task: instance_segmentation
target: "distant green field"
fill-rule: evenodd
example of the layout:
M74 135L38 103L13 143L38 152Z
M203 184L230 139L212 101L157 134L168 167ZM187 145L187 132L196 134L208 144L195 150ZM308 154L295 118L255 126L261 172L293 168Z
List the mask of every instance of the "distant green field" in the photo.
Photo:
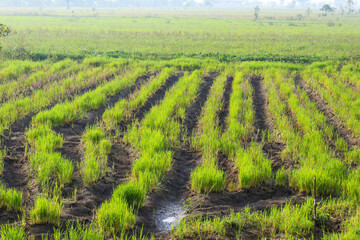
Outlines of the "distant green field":
M34 58L44 58L49 55L62 56L67 55L78 57L95 53L112 53L112 55L135 55L139 57L167 57L183 55L190 56L214 56L223 60L277 60L303 62L310 62L316 60L329 60L360 58L360 33L359 16L345 16L337 15L325 17L318 17L319 13L314 12L307 18L305 12L266 11L260 12L260 20L253 22L252 9L238 11L230 11L172 10L101 10L97 11L85 10L62 11L58 10L41 10L37 9L25 10L19 10L0 11L0 22L8 25L18 33L3 40L3 52L7 55L30 55ZM304 20L296 20L298 14L304 16Z

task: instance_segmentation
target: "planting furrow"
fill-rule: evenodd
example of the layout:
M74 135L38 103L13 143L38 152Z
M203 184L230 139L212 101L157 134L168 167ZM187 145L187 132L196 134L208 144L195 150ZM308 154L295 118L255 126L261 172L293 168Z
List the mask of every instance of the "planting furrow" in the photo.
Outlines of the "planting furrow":
M39 62L27 61L19 60L16 60L12 61L6 61L2 63L3 68L0 69L0 84L9 83L7 82L15 81L19 78L22 77L27 78L25 77L31 76L32 73L38 70L47 68L49 63L47 62Z
M140 123L134 123L125 136L125 140L133 146L139 152L139 156L134 162L129 180L120 184L114 191L112 198L108 201L104 202L97 212L97 222L100 228L109 233L125 234L126 230L131 228L135 223L136 212L145 202L147 193L153 190L156 186L160 184L163 177L171 168L173 152L171 150L171 145L179 145L180 124L177 120L184 118L185 109L194 101L201 79L200 77L201 71L193 71L192 75L186 74L166 93L163 101L159 105L153 106Z
M333 111L328 104L325 103L325 102L318 93L312 90L308 85L308 84L303 81L299 75L299 86L306 91L306 92L311 100L316 104L318 108L327 118L329 122L334 128L335 132L339 134L342 138L344 138L349 146L355 146L360 147L360 139L356 137L354 137L353 133L347 128L339 118L335 115Z
M13 184L13 176L16 175L16 172L25 172L24 170L20 170L22 164L18 164L14 159L17 158L22 159L25 154L24 135L25 129L29 127L32 117L38 114L34 110L30 108L29 111L25 110L22 114L18 108L19 113L17 117L9 121L7 120L11 124L11 131L6 130L1 142L3 149L8 152L4 160L6 166L5 171L3 178L8 187L19 185L17 183ZM91 78L87 79L79 78L82 82L79 88L72 88L67 90L60 96L56 97L56 99L52 100L53 102L48 105L38 99L39 101L37 105L37 101L33 104L35 108L41 108L50 109L58 103L62 101L66 98L70 100L95 88L99 83L110 80L112 78L104 74L105 79L103 78L96 79ZM1 109L6 112L19 104L21 107L20 103L22 100L20 102L16 102L12 105L7 103L4 105L8 105L8 108L4 107ZM36 97L35 95L33 99L27 97L29 101L35 101ZM21 182L26 182L26 180L17 179ZM42 94L37 94L40 96Z
M50 105L57 101L58 101L81 91L86 88L102 83L107 82L113 78L115 74L124 69L124 66L129 62L122 60L114 60L113 64L108 66L109 68L105 67L108 65L103 66L106 70L104 72L102 67L95 68L88 72L87 71L81 72L74 78L67 78L60 86L55 82L46 90L37 90L32 95L14 100L16 101L4 103L0 108L0 135L3 135L5 130L9 129L10 126L17 121Z
M280 207L291 201L294 204L303 203L306 198L306 194L298 193L288 188L278 186L270 187L258 189L252 188L247 190L234 193L230 192L224 192L222 195L213 193L201 197L199 196L195 196L191 199L192 203L198 203L197 207L191 209L191 215L200 216L221 216L230 214L232 211L236 213L242 210L246 207L249 207L253 210L262 210L260 211L268 210L272 207Z
M314 64L309 66L306 70L302 72L301 77L305 81L312 91L318 93L321 98L327 103L332 110L344 125L352 132L354 137L360 137L360 126L358 117L360 113L359 101L360 93L355 91L347 86L341 81L336 81L331 74L329 75L317 65Z
M38 90L44 90L48 89L53 82L57 82L57 84L61 84L67 78L72 76L76 76L80 69L85 67L85 65L77 63L67 59L53 64L50 68L45 71L38 71L30 76L26 78L21 78L16 81L14 81L1 85L0 86L0 105L10 100L14 100L19 97L24 97L32 95L32 93Z
M164 97L166 93L179 79L183 74L183 72L179 72L167 79L164 85L163 85L148 99L144 105L134 111L133 116L133 118L139 120L137 121L141 121L148 111L155 105L161 101Z
M41 112L34 117L32 122L32 126L27 132L27 139L31 149L30 160L32 168L40 170L36 174L37 182L41 185L44 191L47 187L47 183L55 172L55 180L62 186L72 181L72 172L70 175L69 169L64 168L56 165L58 164L71 164L68 160L55 152L54 150L61 148L64 140L62 136L53 130L65 125L78 122L78 129L85 128L85 124L81 120L87 119L94 121L96 117L104 112L106 106L112 105L119 97L128 95L131 91L135 90L135 83L140 75L145 74L145 69L138 69L134 74L130 74L122 78L118 78L107 84L76 98L71 102L68 101L57 105L49 110ZM42 160L54 158L54 173L47 171L47 162ZM69 133L61 128L57 131L63 130L65 133Z
M278 87L280 96L272 94L273 104L279 102L277 108L283 111L286 107L284 106L287 104L298 123L303 133L300 137L296 133L298 130L285 129L284 126L279 125L284 133L283 137L287 144L287 148L283 155L284 158L293 158L298 165L298 167L292 170L288 177L286 171L283 169L277 172L276 181L285 183L288 178L290 186L302 192L312 193L314 186L313 177L317 178L316 190L319 196L324 197L330 195L335 196L344 195L355 199L359 198L358 191L359 187L354 184L358 178L358 171L352 171L347 167L347 163L343 163L340 159L336 157L334 152L329 146L329 139L336 138L335 147L352 156L353 152L347 152L346 142L341 138L335 135L332 128L327 125L327 119L322 113L317 110L317 106L310 100L306 92L299 88L294 92L295 83L293 75L289 73L273 72L269 71L266 75L266 84L275 92ZM280 113L276 118L281 122L280 118L284 118L285 115ZM271 107L276 114L276 104Z
M71 132L77 132L83 136L80 147L80 137L75 136L70 136L69 144L74 144L68 149L73 152L66 151L62 153L70 155L72 162L77 162L79 169L75 169L74 184L66 186L62 194L68 199L62 208L61 222L66 220L75 223L74 219L78 219L80 223L91 221L95 209L104 201L108 199L112 191L113 186L118 184L126 178L131 166L131 159L135 159L135 155L130 156L129 148L116 138L113 145L104 137L109 133L105 129L109 131L115 130L122 121L127 121L127 118L133 118L132 113L142 106L149 104L149 101L155 101L152 95L157 93L159 89L163 90L164 84L169 85L178 78L171 77L175 69L166 68L156 77L152 77L148 74L138 78L132 86L122 91L119 96L117 95L113 97L107 102L106 106L96 110L97 115L92 112L88 112L86 117L65 127L55 127L55 131L67 132L71 135ZM96 142L90 144L90 139L102 139L110 144L111 149L108 157L100 154L94 163L103 161L107 162L107 168L100 171L106 170L106 174L101 179L89 182L89 178L84 176L96 176L94 175L85 175L89 169L83 168L87 163L89 155L88 151L91 144L95 144L95 150L102 148L103 146L96 146ZM85 133L85 122L89 123L95 116L99 118L102 114L102 120L95 125L88 127ZM96 172L96 165L92 165L91 171ZM114 124L108 125L110 119L114 120ZM124 114L122 118L119 117L118 113ZM68 134L63 134L66 140ZM119 98L114 101L114 97ZM75 142L73 138L77 138ZM81 154L82 148L84 152ZM109 157L109 161L105 160ZM138 91L139 86L141 87Z
M262 141L263 145L262 149L268 158L271 160L273 172L276 172L283 164L281 157L281 153L284 149L285 145L278 140L275 136L273 140L268 134L275 131L274 130L273 120L271 116L268 112L269 105L268 101L267 92L264 85L262 76L251 76L251 85L253 89L253 107L255 114L255 122L254 126L257 132L256 137L258 141Z
M108 157L108 162L107 166L110 171L99 181L90 185L85 186L82 179L80 169L75 167L74 171L73 184L66 186L63 192L63 197L70 199L63 207L62 216L62 220L73 221L78 218L80 222L92 220L94 211L101 203L108 199L112 192L113 187L117 185L125 178L131 167L131 161L128 160L136 158L128 152L126 147L122 142L117 142L112 144ZM150 72L137 78L134 84L108 99L105 105L98 109L93 111L87 112L86 117L76 122L63 126L53 128L55 132L62 134L64 141L63 147L57 150L64 156L72 161L74 165L81 166L81 160L83 157L81 141L86 129L100 120L104 112L112 107L119 101L127 98L136 91L136 89L148 82L152 75ZM76 190L76 196L73 195Z
M140 228L142 225L147 232L160 232L170 230L176 223L185 213L184 206L190 178L191 170L195 168L198 161L201 160L201 153L190 149L186 142L183 142L181 147L177 147L173 148L173 162L172 169L165 176L159 189L154 193L150 195L146 205L140 209L137 224ZM193 104L186 109L185 117L182 124L183 133L184 137L188 137L187 134L192 132L197 127L198 117L206 100L213 82L217 75L217 74L212 73L205 77L199 87L199 91Z
M267 131L269 128L266 121L266 115L267 115L265 107L266 105L266 94L262 83L263 79L262 80L261 76L252 75L250 80L253 91L253 107L255 111L255 128L256 128L258 132L257 131L258 140L263 140L265 139L261 139L263 135L262 133Z
M223 132L226 128L226 118L228 117L230 104L230 96L232 92L232 86L234 78L233 76L228 76L228 77L225 88L224 87L223 102L222 107L218 114L219 122L219 127Z

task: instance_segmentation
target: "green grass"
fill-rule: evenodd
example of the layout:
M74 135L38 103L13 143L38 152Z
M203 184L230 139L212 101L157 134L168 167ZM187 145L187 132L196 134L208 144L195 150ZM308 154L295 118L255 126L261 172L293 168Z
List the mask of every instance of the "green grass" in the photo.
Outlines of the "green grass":
M0 209L6 209L9 211L13 211L17 212L21 210L22 204L23 196L22 192L18 191L14 189L6 189L6 187L2 185L0 185Z
M191 174L191 189L199 193L220 192L224 189L225 185L225 176L224 172L219 169L214 165L213 164L209 164L209 165L204 164L194 170Z
M30 211L30 218L31 224L44 224L59 225L60 221L60 217L62 209L62 203L60 203L55 199L49 199L43 196L38 196L36 199L35 204Z
M25 231L25 228L15 223L14 225L2 225L0 229L0 235L2 239L17 240L21 240L26 239L27 235Z
M305 15L305 11L271 12L262 9L259 21L253 21L253 10L241 11L230 10L206 11L195 10L191 11L181 9L173 10L134 10L130 12L123 10L112 9L100 12L84 14L81 10L74 10L74 13L51 12L32 10L32 14L36 14L40 16L6 16L0 16L0 21L17 31L17 34L7 38L3 44L6 55L16 56L29 55L35 58L43 58L48 56L63 57L67 56L82 57L87 54L97 54L106 53L110 55L142 58L147 57L155 58L162 57L168 58L181 56L204 57L212 56L222 60L242 60L295 61L304 62L329 59L358 58L357 53L351 49L359 49L360 29L357 23L359 16L342 16L337 14L331 17L319 17L314 13L302 20L294 20L299 13ZM335 21L335 27L328 27L328 21ZM27 52L15 51L23 46ZM102 16L93 18L94 14ZM41 14L49 14L42 17Z
M135 222L135 216L133 213L133 209L121 198L112 198L112 200L104 202L101 206L97 212L97 221L99 226L103 231L113 233L124 233L126 229L132 228Z
M62 187L65 184L71 183L74 169L73 165L71 161L61 156L61 154L56 152L36 152L30 156L30 165L33 170L36 177L38 183L45 187L55 179Z
M254 142L246 149L239 148L236 153L235 160L235 164L239 170L238 178L239 182L239 188L247 188L256 187L264 183L268 182L272 175L272 171L271 162L263 155L262 150L262 145L261 145Z
M82 139L82 144L84 147L84 157L81 162L80 167L81 165L81 175L85 184L88 185L95 182L102 176L106 173L107 167L107 156L110 152L111 146L112 145L110 140L106 138L105 132L101 128L97 127L91 127L86 130Z

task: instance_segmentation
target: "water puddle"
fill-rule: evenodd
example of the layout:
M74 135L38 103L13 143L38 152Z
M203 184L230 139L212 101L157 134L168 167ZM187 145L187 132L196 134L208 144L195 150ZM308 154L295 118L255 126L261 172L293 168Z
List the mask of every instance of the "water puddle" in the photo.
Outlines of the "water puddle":
M182 203L179 202L169 203L168 202L160 205L163 207L158 208L155 212L155 225L158 231L166 231L170 230L174 227L175 227L178 221L184 216L185 212L185 210L182 204Z

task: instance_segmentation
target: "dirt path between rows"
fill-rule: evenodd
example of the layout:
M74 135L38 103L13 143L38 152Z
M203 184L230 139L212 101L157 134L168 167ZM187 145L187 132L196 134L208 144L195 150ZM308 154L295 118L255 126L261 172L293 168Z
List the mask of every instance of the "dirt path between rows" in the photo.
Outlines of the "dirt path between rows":
M174 148L173 163L172 169L164 178L161 185L157 191L153 193L151 193L144 207L139 210L136 227L139 231L142 227L146 233L149 234L155 233L155 237L161 237L161 235L166 234L176 222L178 218L183 216L185 212L184 207L184 202L188 194L188 189L191 171L196 167L197 162L201 160L201 153L191 150L187 143L184 143L182 148ZM198 123L198 119L201 113L202 109L214 80L217 76L217 74L211 74L205 77L199 88L199 92L193 104L187 109L184 121L182 122L185 134L190 137L192 132L196 129Z

